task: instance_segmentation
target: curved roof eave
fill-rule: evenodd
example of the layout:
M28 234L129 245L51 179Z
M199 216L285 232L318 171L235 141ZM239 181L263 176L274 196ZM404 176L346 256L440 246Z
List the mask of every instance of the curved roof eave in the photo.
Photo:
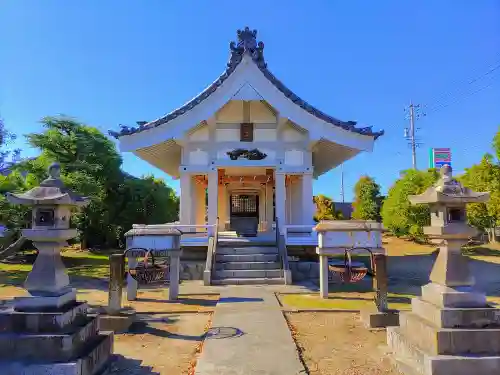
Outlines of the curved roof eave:
M359 134L373 137L375 141L379 137L384 134L384 131L373 132L372 127L364 127L356 128L356 121L342 121L330 116L311 105L285 86L280 80L275 77L267 67L263 54L264 44L256 40L257 30L252 31L247 27L243 30L237 30L238 43L230 42L230 48L231 52L230 59L224 72L209 86L202 92L194 98L182 106L167 114L153 121L140 123L138 127L131 127L120 125L120 131L109 131L110 135L117 139L122 136L130 135L160 126L169 122L178 117L183 115L205 100L220 87L235 70L242 60L245 54L249 55L253 61L266 78L287 98L301 108L319 119L348 131Z

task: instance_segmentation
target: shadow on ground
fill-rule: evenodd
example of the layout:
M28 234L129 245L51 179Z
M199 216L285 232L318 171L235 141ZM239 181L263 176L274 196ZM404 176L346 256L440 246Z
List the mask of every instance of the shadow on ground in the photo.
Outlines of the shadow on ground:
M192 298L179 298L176 300L159 299L155 298L149 298L139 297L135 300L138 302L160 303L175 304L191 305L202 306L213 306L217 305L217 300L202 299Z
M135 322L130 328L127 334L148 334L159 337L165 338L182 340L200 342L204 340L206 335L205 333L201 335L187 335L173 332L166 329L164 324L174 322L174 319L170 322L166 322L162 320L156 322L144 320L140 320Z
M261 298L240 297L239 297L224 297L219 299L219 303L232 303L251 302L263 302L263 299Z
M488 247L482 246L474 246L476 247L464 248L463 253L464 255L471 256L494 256L499 257L500 255L500 250L494 249Z
M153 371L153 368L149 366L141 366L142 361L125 357L121 355L116 355L115 353L112 357L108 370L105 374L119 374L142 375L161 375L159 372Z

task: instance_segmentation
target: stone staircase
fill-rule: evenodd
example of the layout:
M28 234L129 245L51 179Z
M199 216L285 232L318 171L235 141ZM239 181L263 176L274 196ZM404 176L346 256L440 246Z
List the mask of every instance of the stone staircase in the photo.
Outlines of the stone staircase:
M246 243L224 242L219 242L217 247L212 280L212 285L240 285L271 284L285 284L282 267L278 250L275 243L264 243L250 242Z

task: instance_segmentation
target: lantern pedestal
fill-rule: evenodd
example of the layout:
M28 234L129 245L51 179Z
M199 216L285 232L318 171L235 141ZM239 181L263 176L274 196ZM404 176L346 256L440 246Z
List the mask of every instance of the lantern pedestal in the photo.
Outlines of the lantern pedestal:
M76 230L72 229L63 230L57 229L30 229L23 231L23 236L32 241L34 245L39 251L38 255L29 274L24 284L25 289L29 292L30 296L26 297L19 297L14 299L14 306L17 311L31 311L57 309L71 302L76 300L76 290L70 287L69 277L68 276L60 254L62 247L67 245L66 240L76 236Z

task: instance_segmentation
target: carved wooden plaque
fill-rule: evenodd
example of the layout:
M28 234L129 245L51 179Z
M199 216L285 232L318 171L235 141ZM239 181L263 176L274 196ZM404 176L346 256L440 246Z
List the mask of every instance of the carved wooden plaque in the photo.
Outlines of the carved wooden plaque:
M240 130L240 141L245 142L252 142L253 140L253 123L241 123Z

